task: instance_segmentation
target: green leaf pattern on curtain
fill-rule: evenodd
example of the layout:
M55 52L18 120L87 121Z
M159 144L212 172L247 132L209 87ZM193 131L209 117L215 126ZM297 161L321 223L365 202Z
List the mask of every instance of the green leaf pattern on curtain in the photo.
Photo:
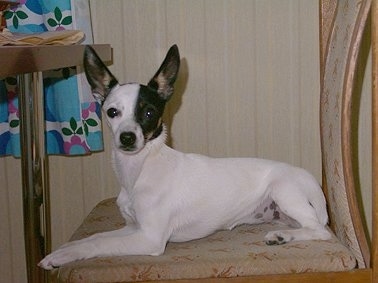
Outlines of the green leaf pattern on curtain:
M75 66L51 71L43 73L47 153L68 155L85 154L103 149L101 121L101 107L92 97L89 87L82 73ZM93 43L88 0L20 0L20 5L4 13L8 29L13 32L28 33L72 29L79 29L85 32L86 36L85 43ZM9 155L20 156L19 133L19 122L18 99L17 78L11 77L0 80L0 155Z

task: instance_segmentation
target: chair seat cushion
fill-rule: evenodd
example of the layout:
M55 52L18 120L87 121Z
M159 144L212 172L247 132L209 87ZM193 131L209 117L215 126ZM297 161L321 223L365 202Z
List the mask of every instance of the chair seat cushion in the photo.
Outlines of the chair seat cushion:
M171 279L193 279L215 277L229 277L272 274L311 272L344 271L356 268L356 260L350 251L334 236L328 241L311 241L293 242L278 246L267 246L264 241L264 237L267 231L289 228L282 224L270 223L256 225L241 225L230 231L220 231L202 239L181 243L168 243L164 254L160 256L126 256L95 258L69 263L59 269L59 280L65 282L126 282ZM93 210L74 234L71 240L84 238L95 233L122 228L125 224L114 198L101 201Z

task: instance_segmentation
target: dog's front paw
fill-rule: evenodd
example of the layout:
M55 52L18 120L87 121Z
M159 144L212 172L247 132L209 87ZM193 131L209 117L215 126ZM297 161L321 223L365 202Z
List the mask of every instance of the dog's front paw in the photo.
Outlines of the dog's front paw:
M55 252L48 255L44 258L38 263L38 266L45 269L46 270L51 270L60 266L63 263L59 263L59 259L58 262L55 258Z
M65 264L77 260L84 259L90 257L89 253L93 248L89 247L89 245L85 243L78 244L74 242L64 245L55 251L48 255L43 259L39 262L38 266L43 268L49 270L56 268Z
M293 241L294 239L293 235L288 231L270 231L272 232L268 232L265 237L265 241L267 245L280 245Z

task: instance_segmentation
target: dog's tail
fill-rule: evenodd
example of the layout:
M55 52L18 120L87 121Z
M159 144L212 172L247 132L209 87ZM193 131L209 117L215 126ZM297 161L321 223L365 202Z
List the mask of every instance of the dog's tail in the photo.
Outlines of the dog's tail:
M276 171L272 170L270 174L275 176L270 184L271 188L270 190L272 199L291 217L296 220L295 215L300 213L304 210L312 210L311 214L315 213L316 219L318 223L324 226L328 224L328 217L326 201L322 190L316 178L304 169L285 165L278 167Z
M319 221L322 225L326 225L328 222L328 217L326 199L320 186L314 179L314 186L316 186L316 188L311 189L308 195L308 199L310 204L314 209L316 213L317 217Z

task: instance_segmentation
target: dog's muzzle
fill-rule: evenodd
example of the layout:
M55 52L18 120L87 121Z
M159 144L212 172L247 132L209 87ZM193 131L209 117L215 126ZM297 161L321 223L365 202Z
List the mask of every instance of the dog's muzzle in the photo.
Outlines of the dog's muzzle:
M120 134L120 143L121 143L123 148L127 150L131 150L135 149L135 145L137 137L136 136L134 132L124 132Z

